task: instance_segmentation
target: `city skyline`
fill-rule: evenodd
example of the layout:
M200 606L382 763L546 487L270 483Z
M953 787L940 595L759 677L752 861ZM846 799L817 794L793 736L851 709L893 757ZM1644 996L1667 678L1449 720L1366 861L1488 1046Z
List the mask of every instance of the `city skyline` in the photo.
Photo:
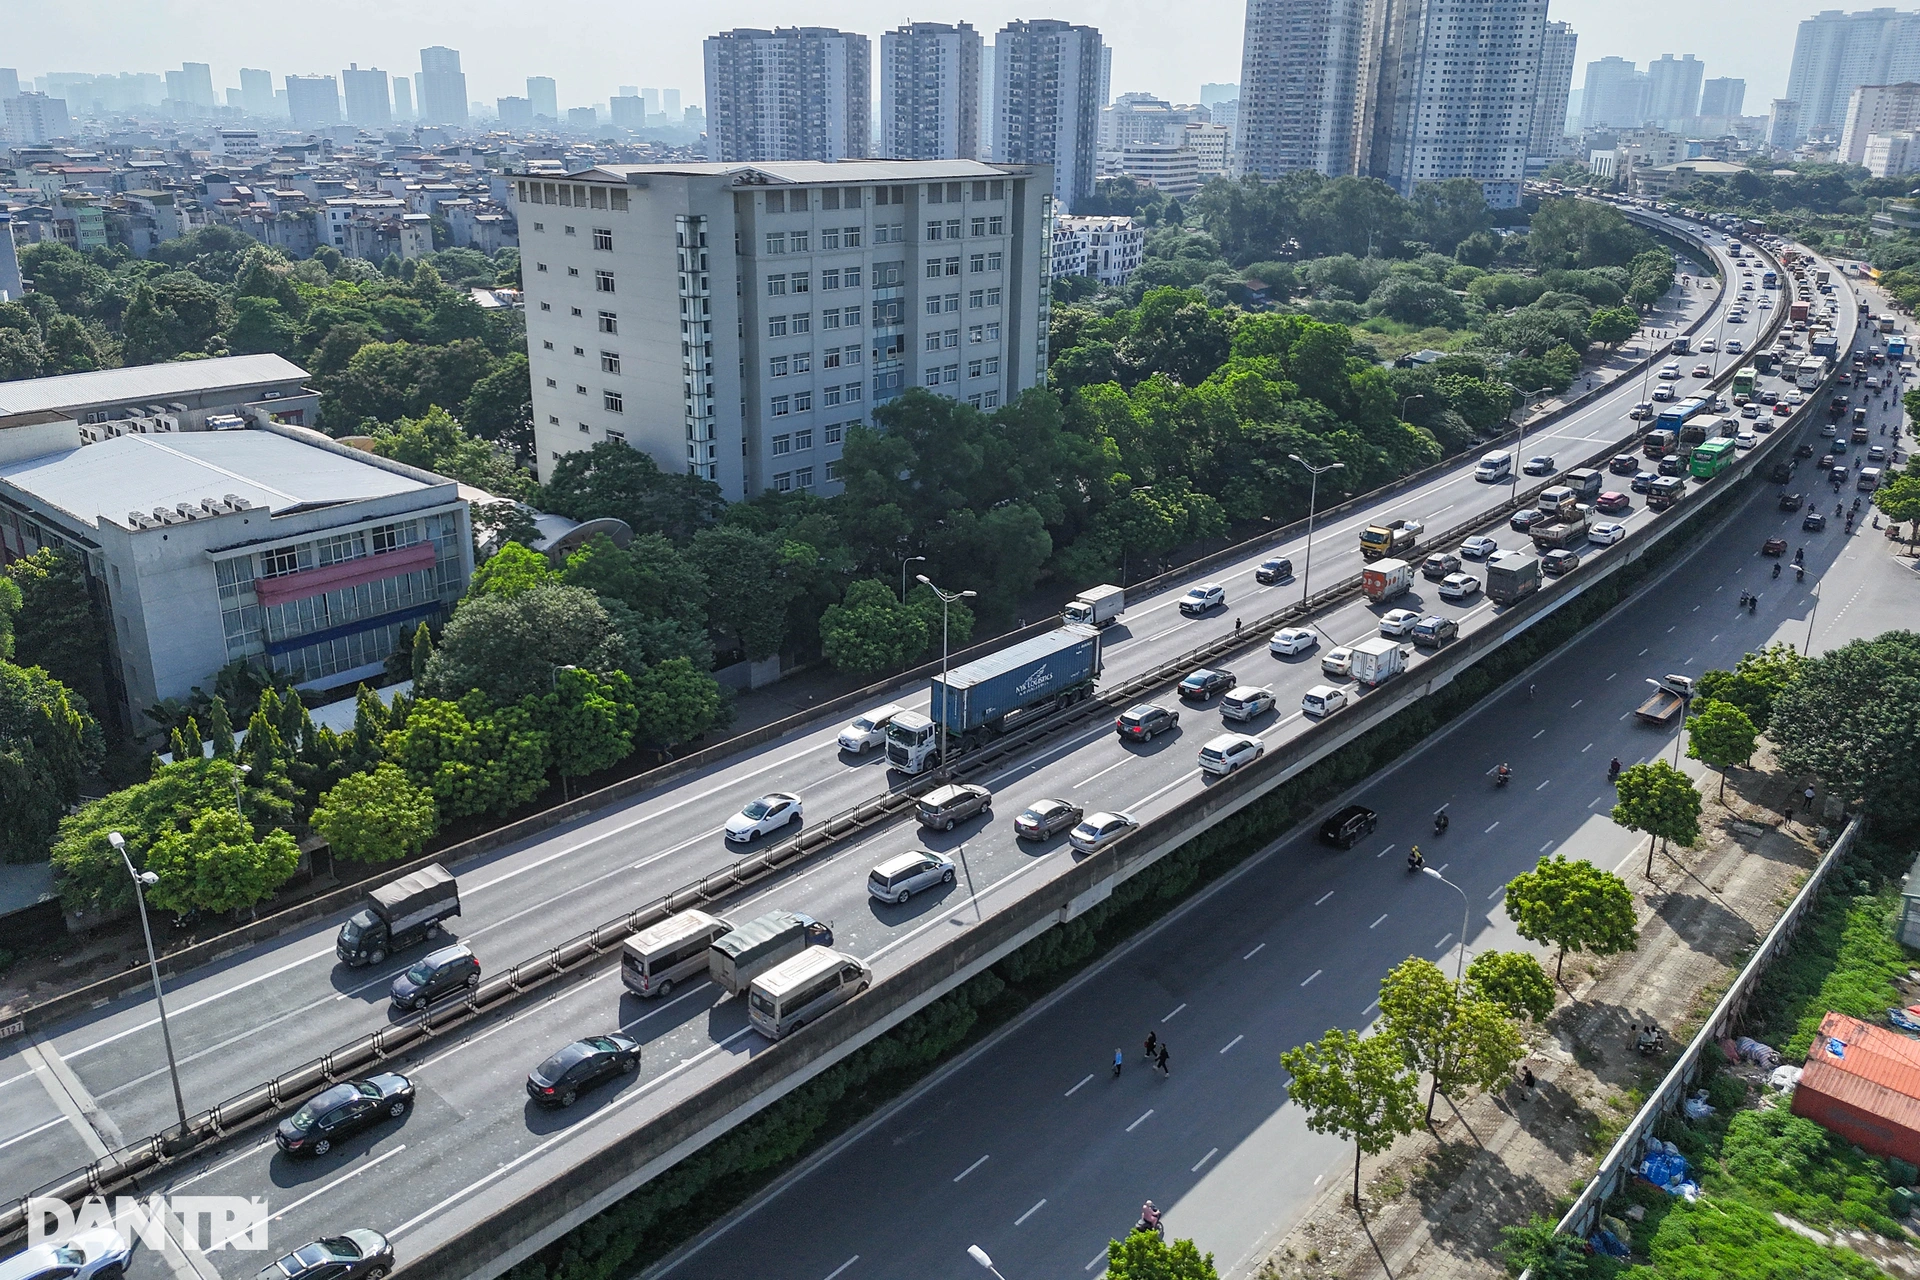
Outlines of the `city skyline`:
M571 39L564 23L528 21L525 10L486 0L464 5L427 4L397 14L353 0L333 12L338 22L281 40L264 5L250 22L247 10L105 0L87 11L52 10L18 26L7 56L25 80L56 72L162 71L189 63L209 63L216 94L238 84L240 67L267 67L281 86L288 75L339 75L352 64L417 74L419 49L441 44L460 50L470 103L525 94L528 76L551 76L557 81L561 108L606 103L625 84L679 85L689 106L703 93L702 42L718 28L830 25L877 40L904 21L967 22L984 35L1017 18L1053 18L1097 27L1113 53L1112 92L1147 91L1177 102L1194 101L1201 83L1237 79L1246 0L1205 0L1179 24L1166 24L1159 11L1123 11L1089 0L1067 0L1032 13L1011 5L905 13L849 0L803 9L750 2L721 12L595 15L599 33L589 43ZM1785 94L1795 31L1818 7L1771 0L1738 8L1729 0L1676 8L1646 1L1552 0L1549 19L1570 23L1580 38L1580 64L1614 55L1644 65L1665 53L1693 53L1713 76L1745 79L1748 111Z

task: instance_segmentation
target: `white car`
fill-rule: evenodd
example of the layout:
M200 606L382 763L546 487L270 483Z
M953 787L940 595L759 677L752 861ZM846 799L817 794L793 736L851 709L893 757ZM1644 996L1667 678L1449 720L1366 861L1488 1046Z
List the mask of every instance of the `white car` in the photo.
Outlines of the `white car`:
M1379 622L1379 633L1385 637L1399 637L1407 635L1422 616L1418 611L1405 609L1395 609L1383 616Z
M1770 298L1763 297L1758 300L1757 307L1760 309L1772 309L1773 304Z
M800 797L790 793L770 793L753 801L726 823L723 834L728 841L748 842L802 820L803 805Z
M1321 663L1324 674L1345 677L1351 675L1352 650L1347 647L1337 647L1324 654Z
M1485 535L1474 535L1464 540L1459 548L1462 558L1477 560L1484 560L1496 553L1500 549L1497 540Z
M1600 522L1591 526L1588 533L1588 542L1604 546L1618 542L1624 537L1627 531L1623 524L1616 522Z
M1439 594L1442 599L1458 601L1469 599L1480 591L1481 583L1477 578L1465 573L1449 574L1439 585Z
M1189 590L1178 602L1180 613L1194 615L1200 614L1225 603L1224 585L1215 583L1201 585Z
M1740 450L1747 450L1753 448L1757 443L1757 434L1751 430L1741 430L1736 433L1735 440L1736 448Z
M1741 341L1737 339L1729 339L1725 345L1725 351L1730 354L1743 354L1744 347Z
M1671 387L1665 385L1655 386L1651 394L1652 400L1656 402L1666 402L1674 400L1675 396Z
M1328 685L1316 685L1303 694L1302 709L1305 714L1316 717L1323 717L1334 713L1344 708L1348 701L1346 693L1341 689Z
M861 756L872 748L884 745L886 729L892 718L904 710L901 706L891 704L856 718L838 735L837 744L841 750Z
M104 1226L78 1232L61 1244L39 1244L0 1262L0 1279L9 1280L107 1280L120 1275L129 1261L131 1252L128 1241L118 1232Z
M1093 852L1116 839L1138 825L1135 819L1126 813L1097 812L1088 816L1069 833L1069 841L1074 848L1082 852Z
M1712 353L1718 351L1718 346L1716 342L1710 338L1701 342L1699 346L1699 351L1707 353Z
M1740 415L1744 418L1751 419L1757 419L1760 415L1760 405L1754 402L1750 402L1743 405L1740 411Z
M1217 736L1203 745L1199 752L1198 763L1202 772L1215 775L1227 775L1264 754L1264 744L1257 736L1241 733L1229 733Z
M1277 656L1289 656L1309 650L1316 646L1319 633L1309 628L1284 628L1273 635L1269 643L1270 654Z

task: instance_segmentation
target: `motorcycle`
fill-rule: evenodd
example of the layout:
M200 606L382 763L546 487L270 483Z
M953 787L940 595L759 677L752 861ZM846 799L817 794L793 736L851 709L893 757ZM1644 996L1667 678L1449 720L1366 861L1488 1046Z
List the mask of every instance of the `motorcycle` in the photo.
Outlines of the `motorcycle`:
M1434 814L1434 832L1436 836L1442 834L1447 830L1450 820L1444 809Z
M1608 772L1608 778L1610 783L1615 782L1618 780L1622 768L1620 760L1616 757L1611 760Z
M1635 1044L1637 1051L1644 1057L1655 1056L1665 1050L1664 1033L1657 1024L1649 1023L1638 1031Z
M1508 785L1511 777L1511 771L1504 766L1502 766L1495 771L1495 782L1497 788L1503 788Z
M1777 579L1781 575L1782 567L1777 561L1773 566L1772 573L1772 577Z
M1796 582L1804 582L1804 565L1796 565Z
M1160 1212L1149 1202L1134 1225L1133 1231L1137 1232L1150 1231L1164 1240L1164 1224Z

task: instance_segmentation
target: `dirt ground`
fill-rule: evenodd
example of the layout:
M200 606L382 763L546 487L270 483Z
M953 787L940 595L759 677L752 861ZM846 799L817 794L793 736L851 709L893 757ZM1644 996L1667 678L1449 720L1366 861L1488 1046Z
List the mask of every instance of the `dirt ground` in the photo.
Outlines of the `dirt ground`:
M1700 846L1656 861L1651 882L1640 857L1622 870L1638 901L1641 932L1638 950L1599 962L1569 956L1558 1009L1531 1039L1528 1059L1539 1085L1529 1098L1516 1084L1500 1094L1468 1097L1457 1111L1441 1100L1434 1131L1418 1132L1362 1164L1365 1223L1350 1204L1351 1172L1329 1177L1307 1214L1256 1273L1263 1280L1396 1280L1494 1280L1507 1274L1492 1253L1501 1229L1538 1213L1559 1216L1637 1109L1639 1093L1652 1089L1819 859L1813 831L1780 817L1797 784L1769 772L1771 760L1762 754L1755 770L1738 770L1728 776L1725 806L1705 779ZM1667 1053L1649 1060L1634 1052L1632 1026L1650 1018L1669 1031Z

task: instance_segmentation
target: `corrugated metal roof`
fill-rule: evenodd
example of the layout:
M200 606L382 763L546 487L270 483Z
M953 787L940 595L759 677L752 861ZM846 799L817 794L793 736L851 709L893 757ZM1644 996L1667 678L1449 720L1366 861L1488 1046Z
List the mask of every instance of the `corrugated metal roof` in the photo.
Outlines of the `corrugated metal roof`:
M1826 1095L1920 1133L1920 1043L1887 1029L1838 1013L1828 1012L1810 1048L1799 1088Z
M603 165L564 176L575 177L602 176L613 181L625 181L629 175L721 176L749 172L762 175L776 183L803 184L875 181L898 182L957 179L1006 178L1009 170L979 161L957 159L929 161L879 160L809 161L751 163L704 162L648 165ZM554 175L528 174L532 177L549 178Z
M96 528L102 516L123 525L130 510L145 511L234 494L276 514L301 505L339 503L428 489L427 483L268 431L244 430L125 436L0 467L0 480Z
M109 403L163 403L175 397L260 385L303 381L310 375L303 369L275 353L246 355L128 367L0 383L0 415Z

